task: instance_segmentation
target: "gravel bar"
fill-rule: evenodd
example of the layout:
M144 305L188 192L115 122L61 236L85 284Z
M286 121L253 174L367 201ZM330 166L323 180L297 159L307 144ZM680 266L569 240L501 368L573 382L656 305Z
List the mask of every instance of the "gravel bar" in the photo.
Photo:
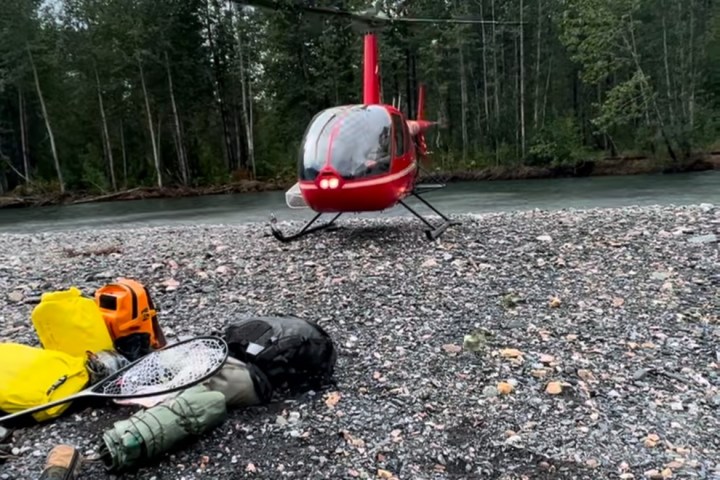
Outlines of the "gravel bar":
M720 478L720 207L704 204L696 206L518 212L462 216L436 243L426 242L419 221L408 218L365 220L352 217L341 222L344 228L285 245L270 237L267 225L166 227L20 235L0 234L0 340L38 344L29 316L41 293L76 286L89 293L118 276L135 277L149 286L160 309L159 318L169 336L188 336L220 332L227 322L244 314L289 314L318 320L335 339L339 352L335 388L254 408L232 410L224 425L138 470L120 476L129 479L354 479L543 479ZM93 460L102 431L132 412L129 407L82 405L54 422L16 429L8 460L0 467L0 479L36 479L48 450L61 441L73 444ZM89 461L81 479L111 478L98 461Z

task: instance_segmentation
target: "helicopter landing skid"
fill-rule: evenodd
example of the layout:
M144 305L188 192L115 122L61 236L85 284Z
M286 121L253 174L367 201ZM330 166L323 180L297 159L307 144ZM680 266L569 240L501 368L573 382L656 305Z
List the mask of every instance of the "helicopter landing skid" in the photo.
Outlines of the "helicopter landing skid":
M336 214L329 222L313 227L312 226L319 218L323 213L317 213L300 231L294 234L288 235L283 234L276 226L277 221L273 214L271 218L270 225L273 236L278 240L284 243L287 243L305 236L306 235L322 230L330 229L331 227L338 228L334 223L343 213Z
M412 195L418 199L430 209L441 217L443 221L441 224L436 226L431 223L422 215L415 210L402 200L399 203L401 204L409 211L429 227L429 229L425 231L427 239L431 241L435 240L441 236L447 229L449 227L453 225L459 225L461 222L453 220L449 218L434 207L428 201L421 197L417 191L413 191Z

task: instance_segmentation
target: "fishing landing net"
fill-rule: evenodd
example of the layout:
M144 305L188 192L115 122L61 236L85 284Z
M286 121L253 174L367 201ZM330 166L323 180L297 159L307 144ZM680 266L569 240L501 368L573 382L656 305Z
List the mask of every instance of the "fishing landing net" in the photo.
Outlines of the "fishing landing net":
M128 368L100 383L93 389L100 395L109 397L122 398L172 392L199 383L208 378L218 371L226 361L228 352L227 345L222 339L211 337L200 337L168 346L164 349L153 351Z

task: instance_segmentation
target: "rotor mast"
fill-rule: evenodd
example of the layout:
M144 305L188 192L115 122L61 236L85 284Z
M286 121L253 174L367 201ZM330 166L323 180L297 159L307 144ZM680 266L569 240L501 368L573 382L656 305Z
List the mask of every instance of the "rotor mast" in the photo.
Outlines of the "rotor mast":
M364 38L364 65L363 88L363 104L380 104L380 84L379 61L379 54L377 38L375 32L366 32Z

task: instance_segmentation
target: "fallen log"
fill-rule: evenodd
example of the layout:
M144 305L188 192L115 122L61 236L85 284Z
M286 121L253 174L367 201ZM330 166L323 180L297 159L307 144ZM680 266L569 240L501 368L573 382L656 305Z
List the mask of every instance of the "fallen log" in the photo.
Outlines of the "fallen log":
M106 201L114 200L127 195L130 195L142 189L142 187L137 187L132 189L103 195L97 196L76 200L71 202L71 204L79 204L99 202Z

